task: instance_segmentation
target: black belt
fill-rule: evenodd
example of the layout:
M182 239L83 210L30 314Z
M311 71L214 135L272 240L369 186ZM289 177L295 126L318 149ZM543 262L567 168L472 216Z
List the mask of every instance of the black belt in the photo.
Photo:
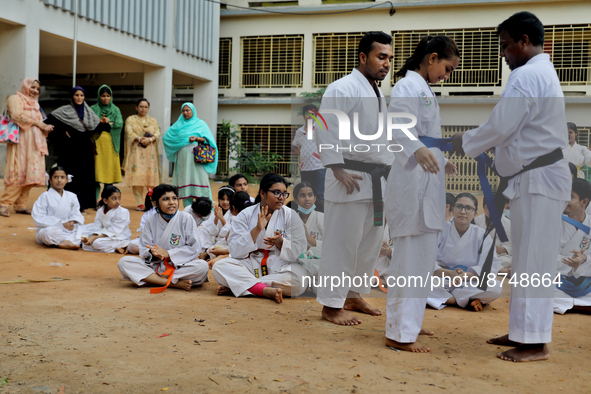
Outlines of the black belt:
M363 172L370 174L372 179L372 196L374 211L374 226L383 226L383 206L381 182L381 178L383 177L387 179L391 166L344 159L344 165L340 168Z

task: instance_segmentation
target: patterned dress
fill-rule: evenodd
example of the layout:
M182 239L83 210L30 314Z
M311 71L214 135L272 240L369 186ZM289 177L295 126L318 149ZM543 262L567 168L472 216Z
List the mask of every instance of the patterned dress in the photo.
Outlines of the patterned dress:
M123 167L125 171L125 186L138 186L153 187L160 184L161 174L158 146L158 139L160 136L160 129L156 120L148 115L141 119L138 115L133 115L128 117L125 123L125 153ZM144 136L147 131L157 140L146 147L141 147L138 141L134 142L135 138Z

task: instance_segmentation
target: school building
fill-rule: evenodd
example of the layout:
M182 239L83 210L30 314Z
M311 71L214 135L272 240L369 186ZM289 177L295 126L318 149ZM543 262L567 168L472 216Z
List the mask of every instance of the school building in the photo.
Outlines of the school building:
M253 2L248 0L226 0L229 5L220 11L218 126L224 120L230 120L241 128L242 139L250 146L260 144L267 150L281 154L283 158L277 171L287 176L296 174L298 158L290 153L289 143L294 131L292 106L303 93L317 91L350 72L357 63L357 44L365 31L379 30L392 34L394 58L391 70L398 70L424 34L445 34L452 37L459 46L462 56L460 65L447 81L434 86L441 109L444 136L476 126L487 120L507 81L510 71L500 55L496 26L515 12L529 11L537 15L546 27L544 51L549 53L556 68L566 97L567 119L580 126L579 143L588 146L591 127L591 1L445 0L395 0L390 2L315 0ZM460 175L447 183L449 192L480 190L473 160L465 158L456 162ZM392 71L380 85L384 95L388 98L395 81ZM220 159L220 171L228 171L222 155Z

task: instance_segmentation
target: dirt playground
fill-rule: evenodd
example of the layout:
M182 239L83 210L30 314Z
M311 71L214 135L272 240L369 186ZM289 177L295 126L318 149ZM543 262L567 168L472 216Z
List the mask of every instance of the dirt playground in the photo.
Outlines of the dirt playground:
M485 343L486 339L507 333L509 313L509 288L506 283L503 296L479 313L449 307L439 311L427 309L423 327L436 331L434 337L420 337L432 348L429 354L413 354L394 351L384 346L385 315L378 317L359 315L363 324L353 327L336 326L320 319L321 306L312 298L286 299L280 305L268 299L215 296L217 286L210 273L209 282L188 292L172 288L163 293L151 295L148 288L138 288L121 278L116 265L121 255L62 250L37 244L32 217L16 214L11 210L10 218L0 218L0 393L247 393L252 392L325 393L437 393L441 392L478 393L586 393L591 392L591 316L577 314L555 315L550 360L541 362L511 363L497 359L496 354L504 349ZM123 187L123 206L131 211L133 239L143 213L135 211L131 189ZM386 298L377 289L368 300L385 313ZM34 188L29 201L30 209L43 188ZM93 222L95 212L89 209L85 223ZM250 194L255 195L257 189L253 184ZM215 190L222 184L212 183Z

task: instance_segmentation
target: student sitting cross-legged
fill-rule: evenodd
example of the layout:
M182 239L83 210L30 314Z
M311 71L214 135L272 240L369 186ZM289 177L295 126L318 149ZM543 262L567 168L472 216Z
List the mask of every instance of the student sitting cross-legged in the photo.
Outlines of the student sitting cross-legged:
M478 201L471 193L460 193L454 198L454 219L445 223L445 227L438 239L437 268L432 276L441 278L442 274L446 279L444 283L430 292L427 303L435 309L441 309L448 305L456 305L463 308L468 307L475 311L481 311L484 304L490 303L499 297L502 291L502 284L495 278L501 265L494 250L491 271L487 276L488 288L483 291L478 288L479 283L478 279L493 241L486 235L485 230L471 223L478 208Z
M189 214L179 211L178 189L172 185L161 184L153 189L152 200L158 212L147 220L142 232L139 245L140 253L139 257L127 256L119 260L118 267L124 279L132 281L139 286L147 284L153 284L167 287L169 286L180 288L188 291L193 286L201 285L207 278L209 267L205 261L198 259L199 251L201 247L197 230L194 220ZM151 289L155 292L162 289Z
M571 198L564 212L572 222L568 223L563 217L560 241L560 251L558 261L558 272L560 276L561 283L556 286L554 302L554 313L563 314L569 310L591 312L591 253L589 249L591 238L590 234L586 233L587 229L578 229L575 224L591 227L591 216L585 212L591 198L591 184L583 179L573 179Z
M298 286L296 291L292 287L292 272L297 276L306 275L305 270L296 262L298 258L306 249L306 239L304 227L300 218L293 210L283 205L289 195L287 191L287 182L282 176L275 174L267 174L261 179L258 203L245 209L234 218L228 238L228 249L231 257L219 261L212 267L212 273L219 286L217 294L222 295L232 292L236 297L250 295L262 296L282 303L283 295L299 296L303 290Z

